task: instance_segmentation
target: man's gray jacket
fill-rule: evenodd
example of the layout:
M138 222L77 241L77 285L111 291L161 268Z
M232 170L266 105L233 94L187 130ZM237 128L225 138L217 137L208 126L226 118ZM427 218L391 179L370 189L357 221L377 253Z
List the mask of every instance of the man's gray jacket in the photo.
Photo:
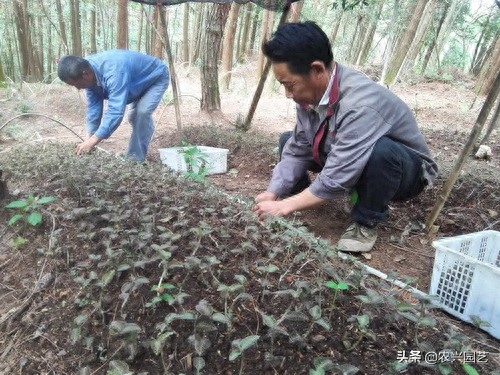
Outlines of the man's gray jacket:
M416 120L410 108L398 97L393 92L373 81L365 75L343 65L337 64L334 73L338 78L329 85L330 90L335 90L335 100L327 105L334 111L327 124L327 133L319 151L323 168L309 188L313 195L323 199L332 199L346 194L354 187L369 159L374 146L378 139L385 136L403 144L416 152L422 159L423 176L431 186L437 174L437 166L431 155L424 138L418 127ZM311 107L297 106L297 122L292 136L284 147L280 162L276 166L267 190L281 197L288 195L299 180L304 177L308 170L319 168L313 157L312 147L314 138L321 124L325 120L327 111L323 108L318 111Z

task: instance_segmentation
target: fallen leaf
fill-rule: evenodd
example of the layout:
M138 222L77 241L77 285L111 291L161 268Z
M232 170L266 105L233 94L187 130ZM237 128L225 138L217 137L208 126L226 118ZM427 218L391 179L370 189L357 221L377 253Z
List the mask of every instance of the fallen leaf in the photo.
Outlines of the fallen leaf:
M491 218L494 218L498 216L498 212L494 210L488 209L488 212Z
M395 257L394 260L394 261L399 263L400 262L406 259L404 256L400 255L399 255Z

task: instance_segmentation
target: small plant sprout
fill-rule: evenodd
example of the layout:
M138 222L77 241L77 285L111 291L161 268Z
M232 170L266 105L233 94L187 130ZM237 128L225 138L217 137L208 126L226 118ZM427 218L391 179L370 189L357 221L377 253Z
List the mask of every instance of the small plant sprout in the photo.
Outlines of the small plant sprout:
M12 216L8 222L9 226L13 225L19 221L23 220L29 225L34 227L39 225L43 221L43 217L39 210L40 206L44 204L51 203L57 199L54 197L48 197L36 198L31 195L26 199L13 201L4 207L6 208L13 209L19 212Z
M338 283L330 280L325 282L325 286L334 291L334 295L332 300L330 304L330 310L329 321L331 318L331 316L334 309L335 303L339 290L344 291L349 289L349 285L344 282L341 281Z
M151 302L146 303L146 307L156 307L157 304L163 301L169 303L167 304L171 304L174 300L174 297L169 293L166 291L176 289L176 286L172 284L168 283L163 283L159 285L154 285L151 287L151 291L156 293L157 294L151 301Z
M229 361L233 361L242 355L240 366L239 374L243 374L244 362L243 355L244 351L252 347L256 344L260 337L259 335L251 335L241 339L236 339L232 341L231 346L231 351L229 357Z
M313 360L314 368L309 370L309 375L323 375L327 373L325 372L332 370L334 366L332 361L331 360L327 358L318 357Z
M184 162L186 163L187 169L185 173L185 177L192 180L197 181L203 181L208 173L207 163L207 156L200 148L196 146L186 145L183 151Z
M128 360L133 360L136 356L138 352L138 335L141 331L140 326L134 323L130 323L123 321L115 321L117 320L111 322L109 329L111 335L119 337L122 341L121 346L127 350L129 354Z

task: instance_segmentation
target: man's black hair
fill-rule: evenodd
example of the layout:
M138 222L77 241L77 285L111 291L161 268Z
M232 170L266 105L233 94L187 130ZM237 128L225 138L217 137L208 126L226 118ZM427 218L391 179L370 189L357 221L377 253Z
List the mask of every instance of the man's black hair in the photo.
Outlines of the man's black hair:
M72 55L68 55L61 58L58 63L58 76L64 83L69 79L76 80L82 77L85 70L91 69L90 63L85 59L81 57Z
M314 21L307 21L302 23L286 23L278 27L276 31L269 40L262 45L263 53L273 62L286 62L290 71L292 74L307 75L310 71L312 61L322 61L326 67L330 67L333 60L333 54L331 44L327 36L321 28Z

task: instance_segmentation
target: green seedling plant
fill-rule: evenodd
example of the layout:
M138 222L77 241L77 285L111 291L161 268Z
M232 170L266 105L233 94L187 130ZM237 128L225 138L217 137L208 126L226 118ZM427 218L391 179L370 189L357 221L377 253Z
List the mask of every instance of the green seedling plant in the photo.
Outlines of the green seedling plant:
M184 174L186 178L199 182L204 181L206 176L208 173L207 163L208 164L207 158L207 154L202 151L199 147L190 145L186 145L183 151L183 157L187 167L187 171Z
M256 344L260 337L259 335L251 335L241 339L236 339L232 341L231 346L231 351L229 355L229 361L233 361L241 355L241 360L239 374L243 374L244 364L243 352L252 347Z
M24 220L26 224L35 227L41 224L43 220L43 216L40 212L40 206L46 204L51 203L57 199L54 197L45 197L37 198L30 194L27 199L17 200L12 202L5 206L5 208L17 210L18 212L12 216L8 222L8 225L11 226L15 224L21 220Z
M342 281L341 281L337 283L331 280L325 282L325 286L334 291L334 294L331 302L330 303L330 311L329 320L331 320L332 313L334 309L335 305L335 302L339 291L345 291L349 289L349 285Z
M166 291L176 289L175 285L168 283L163 283L159 285L154 285L150 288L152 292L156 292L156 296L154 296L150 302L146 303L145 307L151 307L153 308L163 301L170 304L174 301L174 296Z

